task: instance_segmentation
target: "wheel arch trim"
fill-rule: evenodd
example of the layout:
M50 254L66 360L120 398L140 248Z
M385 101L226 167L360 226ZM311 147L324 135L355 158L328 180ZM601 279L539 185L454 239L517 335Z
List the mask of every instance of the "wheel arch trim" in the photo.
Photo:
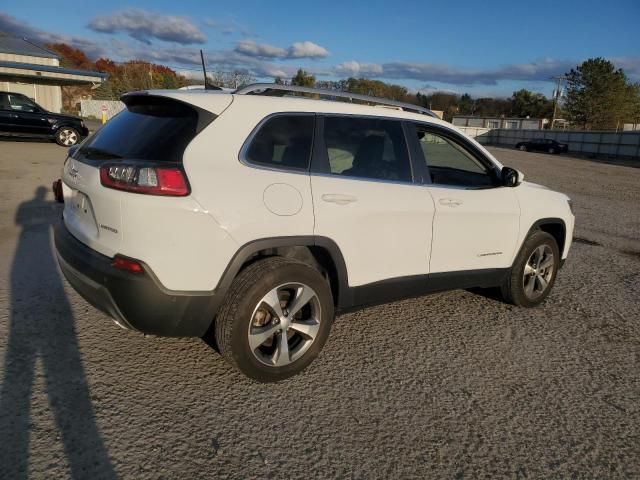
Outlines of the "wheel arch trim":
M338 294L338 302L342 304L349 301L348 296L349 292L348 275L345 260L339 247L334 241L326 237L309 235L310 236L297 236L271 237L254 240L245 244L237 250L222 274L215 289L216 292L223 293L227 291L245 263L254 255L261 251L283 247L319 247L325 249L329 254L335 266L338 282L337 288Z
M558 244L558 249L562 258L563 249L567 241L566 237L567 233L566 223L562 218L556 217L540 218L531 224L526 234L523 238L514 258L513 263L517 259L524 245L527 240L535 230L541 229L540 227L548 225L556 225L562 227L562 242Z

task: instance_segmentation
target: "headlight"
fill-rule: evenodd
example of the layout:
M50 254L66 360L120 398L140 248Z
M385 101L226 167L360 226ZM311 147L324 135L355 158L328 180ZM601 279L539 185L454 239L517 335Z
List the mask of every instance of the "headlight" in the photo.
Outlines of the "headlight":
M573 203L571 199L567 199L567 202L569 207L572 214L575 215L574 209L573 207Z

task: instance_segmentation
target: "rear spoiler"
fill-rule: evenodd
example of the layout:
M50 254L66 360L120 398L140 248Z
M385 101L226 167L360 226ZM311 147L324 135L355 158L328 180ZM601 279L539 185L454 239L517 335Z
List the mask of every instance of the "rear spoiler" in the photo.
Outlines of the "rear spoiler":
M196 112L198 119L196 130L196 134L199 133L218 117L216 114L192 104L170 97L158 95L153 95L146 91L140 91L136 92L132 92L122 95L120 99L130 111L136 107L150 107L154 106L163 107L162 115L175 109L176 113L183 115L187 112Z

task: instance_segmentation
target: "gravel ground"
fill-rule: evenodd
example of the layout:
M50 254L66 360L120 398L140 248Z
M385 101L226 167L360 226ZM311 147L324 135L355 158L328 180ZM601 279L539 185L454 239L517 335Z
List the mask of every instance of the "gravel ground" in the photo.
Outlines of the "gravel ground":
M505 164L521 169L531 179L572 195L577 213L576 243L548 301L537 309L518 309L470 292L458 291L404 301L338 317L322 355L302 374L277 385L255 385L234 371L201 340L149 338L119 328L84 302L59 276L51 250L50 226L61 213L49 194L51 180L57 177L65 152L55 144L5 141L0 144L0 364L2 382L0 402L0 479L116 478L139 479L178 478L640 478L640 169L502 149L492 150Z

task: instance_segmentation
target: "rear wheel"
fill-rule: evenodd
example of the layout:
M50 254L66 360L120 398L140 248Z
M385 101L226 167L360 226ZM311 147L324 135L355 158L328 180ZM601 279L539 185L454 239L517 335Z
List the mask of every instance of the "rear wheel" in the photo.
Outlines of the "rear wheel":
M548 150L548 153L551 154L555 154L556 151L554 147L550 147Z
M319 353L329 334L334 315L333 301L329 284L321 274L309 265L294 260L278 257L272 257L254 263L242 271L234 281L218 314L215 325L216 344L226 360L250 378L264 382L278 381L294 375L308 366Z
M61 127L56 131L55 136L55 142L62 146L70 147L78 143L80 137L77 131L70 127Z
M527 149L526 145L521 145L519 148L520 151L527 151Z
M515 261L509 276L501 287L502 296L505 301L524 307L533 307L543 302L549 294L554 283L560 262L560 254L558 246L554 237L548 233L538 230L533 233L525 242Z

